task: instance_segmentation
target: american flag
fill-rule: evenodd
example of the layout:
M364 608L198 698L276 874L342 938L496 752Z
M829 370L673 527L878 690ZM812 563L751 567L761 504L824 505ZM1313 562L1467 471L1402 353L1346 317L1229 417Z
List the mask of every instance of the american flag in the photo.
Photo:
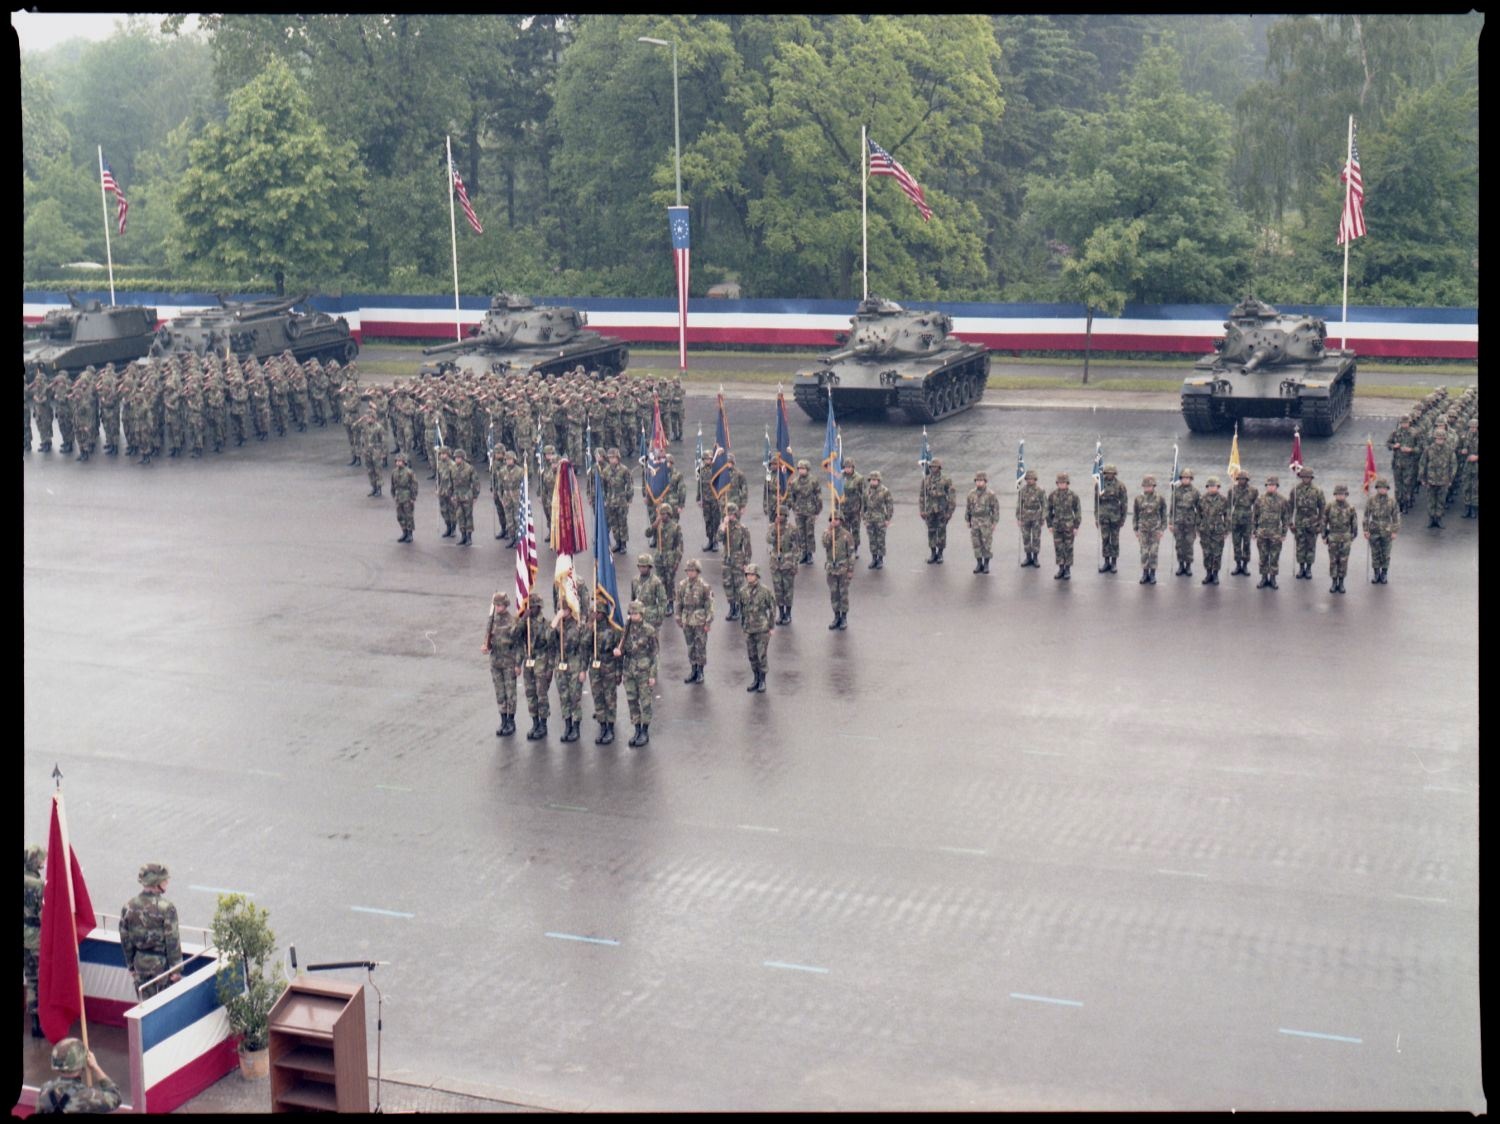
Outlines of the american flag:
M1349 160L1340 174L1340 182L1347 185L1345 202L1340 221L1337 244L1341 245L1366 234L1366 227L1363 215L1364 191L1356 138L1351 124L1351 144Z
M114 193L117 200L117 234L124 234L126 227L126 217L128 210L128 203L115 178L107 162L102 162L102 184L105 191Z
M478 235L483 233L483 228L473 208L460 173L454 167L453 172L453 178L458 200L469 223Z
M686 338L689 283L690 239L689 208L685 206L668 206L670 227L676 271L679 320L679 368L686 370Z
M529 474L523 467L523 478L517 515L518 524L525 529L516 542L516 587L518 611L525 611L518 608L524 605L536 576L538 565L537 545L529 493Z
M904 192L914 203L925 221L930 220L932 212L926 202L921 188L907 170L886 151L872 140L869 140L869 175L893 175Z

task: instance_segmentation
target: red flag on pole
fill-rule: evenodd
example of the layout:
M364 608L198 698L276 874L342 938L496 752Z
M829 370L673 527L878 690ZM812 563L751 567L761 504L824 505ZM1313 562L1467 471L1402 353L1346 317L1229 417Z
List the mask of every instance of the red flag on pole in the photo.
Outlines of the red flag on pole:
M1373 448L1372 437L1367 436L1367 446L1362 491L1368 494L1373 481L1378 475Z
M38 993L39 1021L48 1040L55 1043L68 1035L74 1022L81 1017L83 1010L78 945L96 926L94 912L77 859L66 843L61 817L61 795L54 793L40 933ZM71 883L67 877L71 867Z
M1289 466L1293 474L1299 473L1303 466L1300 433L1300 427L1294 430L1293 446Z

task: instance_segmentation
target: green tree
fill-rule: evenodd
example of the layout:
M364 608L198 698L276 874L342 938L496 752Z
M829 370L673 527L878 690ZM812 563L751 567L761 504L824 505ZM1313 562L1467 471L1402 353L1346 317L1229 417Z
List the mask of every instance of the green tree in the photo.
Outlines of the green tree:
M23 254L26 275L34 275L36 270L54 267L77 260L84 249L84 238L64 218L61 204L54 198L46 198L26 208L23 233Z
M1067 298L1084 304L1086 311L1086 339L1082 383L1087 384L1089 379L1093 321L1096 313L1115 318L1121 314L1130 295L1141 280L1143 269L1139 244L1146 224L1141 219L1126 221L1117 219L1097 228L1089 235L1082 254L1065 262L1062 271L1063 293Z
M339 278L360 243L355 235L360 177L352 144L331 142L326 129L312 118L308 100L285 63L274 58L260 75L230 97L228 119L221 125L210 125L192 145L177 197L186 260L208 262L241 276L256 274L273 278L279 295L283 293L286 273L307 281Z
M67 128L56 106L53 84L28 56L23 55L21 61L21 111L23 174L35 178L41 174L42 166L67 152L70 142Z

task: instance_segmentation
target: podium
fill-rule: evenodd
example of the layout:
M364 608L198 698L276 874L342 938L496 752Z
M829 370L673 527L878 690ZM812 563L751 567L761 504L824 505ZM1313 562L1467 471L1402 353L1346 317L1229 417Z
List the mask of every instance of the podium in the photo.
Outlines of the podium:
M369 1104L364 985L300 977L293 980L269 1013L269 1057L272 1113L313 1111L369 1113Z

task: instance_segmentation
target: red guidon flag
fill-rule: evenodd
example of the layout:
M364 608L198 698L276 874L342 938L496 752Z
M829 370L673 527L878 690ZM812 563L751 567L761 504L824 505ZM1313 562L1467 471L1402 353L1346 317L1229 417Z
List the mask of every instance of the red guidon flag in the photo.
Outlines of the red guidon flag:
M1303 467L1300 427L1294 429L1293 445L1289 465L1290 469L1293 474L1299 473Z
M1373 449L1372 437L1367 436L1367 444L1364 473L1362 487L1362 491L1368 494L1372 483L1378 474Z
M55 1043L67 1036L83 1012L78 945L95 927L94 911L77 859L66 843L61 807L61 794L54 794L49 840L39 947L38 1016L46 1038Z

